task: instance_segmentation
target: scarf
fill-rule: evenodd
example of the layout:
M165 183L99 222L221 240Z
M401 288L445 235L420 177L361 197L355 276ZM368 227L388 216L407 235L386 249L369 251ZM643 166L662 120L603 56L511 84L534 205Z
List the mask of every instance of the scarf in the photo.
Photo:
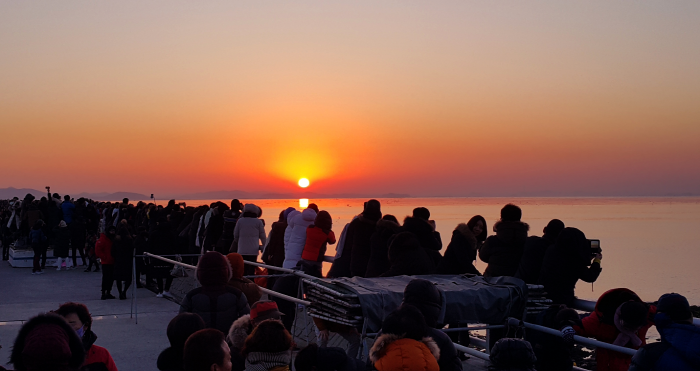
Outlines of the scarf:
M273 368L280 367L289 366L291 362L292 358L291 350L276 353L260 352L252 352L247 355L245 363L245 371L267 371Z
M642 344L642 340L638 337L636 333L639 330L637 329L633 331L628 329L624 327L620 318L621 311L621 307L622 306L618 307L614 316L614 323L616 327L620 332L617 337L613 343L613 345L624 346L631 342L632 348L639 348Z

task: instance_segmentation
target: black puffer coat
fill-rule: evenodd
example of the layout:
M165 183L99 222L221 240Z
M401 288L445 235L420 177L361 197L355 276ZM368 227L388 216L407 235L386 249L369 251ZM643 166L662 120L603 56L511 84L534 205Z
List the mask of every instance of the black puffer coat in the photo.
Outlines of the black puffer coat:
M262 260L267 264L279 267L282 267L285 257L284 238L285 231L288 225L286 221L277 221L272 224L267 245L262 256Z
M556 236L545 234L543 237L533 236L528 237L525 242L523 254L517 271L515 277L523 280L528 284L537 284L545 255L548 247L554 244L556 240Z
M369 218L362 214L359 217L351 222L348 228L343 255L350 252L350 268L352 276L365 277L367 266L369 262L371 253L371 237L375 232L378 219Z
M127 281L132 280L132 273L134 250L134 241L127 227L120 223L117 230L117 234L114 239L111 250L111 254L114 259L114 280Z
M422 247L425 249L434 266L437 267L442 259L442 255L438 252L442 249L442 243L440 234L436 231L433 228L426 220L414 217L406 217L403 225L401 229L402 232L409 232L414 234Z
M391 266L389 270L381 275L381 277L390 277L404 275L424 275L434 273L435 267L432 261L428 256L425 250L420 244L414 234L407 232L400 232L391 238L389 248L389 259Z
M385 272L388 271L391 265L388 258L389 242L390 238L400 231L400 225L390 220L381 219L377 223L376 229L370 239L371 250L369 260L365 274L366 278L378 277Z
M497 235L487 238L479 252L479 256L481 260L489 264L484 273L486 277L513 276L516 274L522 255L529 227L526 223L511 221L500 221L495 224L493 228Z
M493 348L489 357L492 363L489 367L489 371L535 371L535 366L536 358L533 350L529 342L521 339L508 338L504 338L497 341Z
M458 225L453 232L451 241L447 247L444 257L441 261L437 271L438 274L471 274L482 275L476 268L473 263L476 259L478 242L472 232L466 224L463 223Z

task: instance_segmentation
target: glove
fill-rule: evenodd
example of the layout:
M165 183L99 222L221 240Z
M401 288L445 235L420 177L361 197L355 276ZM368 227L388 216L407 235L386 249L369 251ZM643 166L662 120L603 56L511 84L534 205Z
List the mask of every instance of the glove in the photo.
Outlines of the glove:
M572 326L565 326L567 327L563 327L560 331L562 333L562 337L569 345L573 345L574 341L574 336L576 333Z

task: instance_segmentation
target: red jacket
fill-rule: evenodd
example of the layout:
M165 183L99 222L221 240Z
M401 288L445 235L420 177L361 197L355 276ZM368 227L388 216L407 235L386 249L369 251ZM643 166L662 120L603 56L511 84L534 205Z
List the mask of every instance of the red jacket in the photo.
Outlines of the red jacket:
M111 254L112 242L106 235L107 234L102 233L95 246L95 253L97 257L101 259L101 264L106 265L110 265L114 264L114 259Z
M307 228L306 235L306 240L302 254L302 259L310 261L318 262L322 261L326 251L327 243L333 244L337 241L332 230L326 233L321 229L312 225Z
M109 352L104 348L96 345L92 345L88 351L86 357L83 367L89 365L97 363L101 363L105 365L108 371L118 371L115 363Z
M613 322L614 314L618 307L623 303L632 300L641 302L641 300L633 291L626 289L621 288L617 289L612 289L604 293L597 301L595 311L588 316L582 319L582 327L574 328L579 336L591 337L603 342L612 344L620 333ZM632 356L610 350L597 348L596 353L597 371L627 371L631 363ZM642 345L646 345L646 334L648 330L653 324L651 320L656 312L656 307L652 305L649 310L649 315L650 321L636 333L642 341Z

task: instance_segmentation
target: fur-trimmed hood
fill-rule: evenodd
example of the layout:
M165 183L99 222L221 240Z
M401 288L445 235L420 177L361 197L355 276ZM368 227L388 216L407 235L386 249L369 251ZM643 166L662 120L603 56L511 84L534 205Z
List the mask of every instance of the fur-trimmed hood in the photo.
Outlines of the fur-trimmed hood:
M477 246L477 242L476 238L471 230L466 223L459 223L455 229L455 231L456 231L460 233L468 240L472 242L473 242L473 246Z
M425 346L436 360L439 360L440 354L440 350L436 342L430 337L424 337L420 342L412 339L408 339L394 334L382 334L377 338L372 347L369 354L370 360L375 363L385 356L391 349L392 344L395 346L405 346L408 344L419 347ZM401 342L398 340L404 340Z
M227 339L231 346L239 351L243 349L246 339L251 332L253 327L251 318L249 314L247 314L234 321L231 327L227 336Z
M529 225L527 223L516 221L498 221L493 225L493 230L496 234L503 242L507 243L511 243L517 241L524 241L527 237L529 229Z

